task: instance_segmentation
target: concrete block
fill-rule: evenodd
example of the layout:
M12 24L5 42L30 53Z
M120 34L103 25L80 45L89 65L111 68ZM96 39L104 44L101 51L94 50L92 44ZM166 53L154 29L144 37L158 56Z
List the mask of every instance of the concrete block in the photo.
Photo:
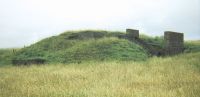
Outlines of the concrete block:
M169 31L165 31L164 34L165 48L165 53L168 55L173 55L178 54L182 52L183 52L184 48L184 34L182 33L175 32Z
M131 29L126 29L126 34L128 39L133 40L134 39L138 39L139 37L139 30Z

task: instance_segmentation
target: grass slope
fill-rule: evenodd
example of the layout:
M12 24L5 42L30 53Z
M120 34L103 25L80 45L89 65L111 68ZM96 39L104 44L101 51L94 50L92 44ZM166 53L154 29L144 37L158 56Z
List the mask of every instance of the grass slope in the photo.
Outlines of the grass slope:
M65 65L59 64L55 65L29 66L28 67L24 66L17 67L13 66L5 66L0 68L0 97L200 97L200 57L200 52L195 53L183 54L177 56L164 58L158 57L153 57L146 61L142 62L113 62L91 63L73 64Z
M14 54L13 49L0 49L0 66L3 65L7 65L11 64L12 56L13 58ZM18 50L19 49L15 50L18 51Z
M22 60L38 58L47 60L47 63L80 63L84 61L100 61L117 60L121 61L121 60L125 61L129 60L136 61L141 61L146 60L149 56L149 54L140 46L134 43L127 40L121 38L125 35L125 32L112 32L97 30L85 30L83 31L68 31L57 36L53 36L42 40L28 47L17 49L15 53L14 54L12 49L0 49L0 65L6 65L11 64L11 60L14 59L22 59ZM144 35L140 35L140 39L150 44L153 44L158 45L154 48L157 49L162 49L164 46L164 41L163 36L159 37L152 37ZM200 51L200 41L186 41L185 44L185 53L198 52Z
M124 33L116 32L96 31L88 30L89 31L71 32L66 32L58 36L54 36L49 38L47 38L39 42L28 47L22 49L15 55L14 59L24 59L39 58L46 59L48 63L75 63L79 63L83 61L94 61L115 60L130 60L139 61L144 60L148 58L148 53L140 46L134 43L127 40L118 38L119 37L120 37L125 34Z

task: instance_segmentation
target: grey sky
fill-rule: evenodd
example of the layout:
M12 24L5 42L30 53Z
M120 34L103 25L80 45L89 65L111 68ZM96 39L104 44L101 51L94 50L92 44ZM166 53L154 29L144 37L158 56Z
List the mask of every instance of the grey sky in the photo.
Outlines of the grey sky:
M126 28L131 28L138 29L142 32L149 35L157 36L163 35L163 32L167 30L181 32L185 33L185 40L200 40L200 0L0 0L0 48L21 47L34 43L46 37L59 34L67 30L99 29L108 30L112 30L125 31Z

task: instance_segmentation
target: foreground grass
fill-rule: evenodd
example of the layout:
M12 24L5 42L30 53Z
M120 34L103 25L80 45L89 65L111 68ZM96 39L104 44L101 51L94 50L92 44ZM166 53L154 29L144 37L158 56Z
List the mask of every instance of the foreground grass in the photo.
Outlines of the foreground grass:
M0 97L200 97L200 53L191 53L172 57L164 58L159 58L155 57L145 62L118 62L96 63L92 63L72 64L64 65L60 64L54 65L32 66L27 67L25 66L18 67L12 66L8 66L0 67Z

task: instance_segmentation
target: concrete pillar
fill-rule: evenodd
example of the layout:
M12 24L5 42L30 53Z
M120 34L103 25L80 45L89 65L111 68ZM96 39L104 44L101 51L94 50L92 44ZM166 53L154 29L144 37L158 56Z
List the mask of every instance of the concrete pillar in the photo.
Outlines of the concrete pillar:
M139 37L139 30L131 29L126 29L126 34L128 39L133 40L134 39L138 39Z
M173 55L178 54L183 52L184 48L184 34L182 33L175 32L169 31L165 31L164 33L164 37L165 45L164 43L165 47L165 54L169 55Z

